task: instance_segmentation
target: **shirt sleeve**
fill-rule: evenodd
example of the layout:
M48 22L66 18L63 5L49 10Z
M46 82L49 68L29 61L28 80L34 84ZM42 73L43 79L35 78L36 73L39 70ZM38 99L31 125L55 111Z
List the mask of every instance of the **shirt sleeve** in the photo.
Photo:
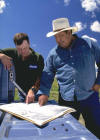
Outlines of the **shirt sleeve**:
M5 48L7 49L3 49L1 50L0 48L0 53L4 54L12 58L15 58L16 54L16 49L12 48Z
M37 95L39 95L44 94L49 96L49 93L54 79L55 73L54 67L53 64L53 57L49 54L46 61L44 69L42 73L41 79L40 82L40 88L38 92L37 91Z

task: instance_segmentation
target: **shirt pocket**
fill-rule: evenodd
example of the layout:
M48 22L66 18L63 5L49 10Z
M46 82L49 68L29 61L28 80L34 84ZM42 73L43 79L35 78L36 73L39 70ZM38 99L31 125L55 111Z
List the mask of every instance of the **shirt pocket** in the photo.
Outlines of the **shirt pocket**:
M66 58L64 57L65 58L59 57L55 57L57 58L53 61L55 62L53 63L55 68L58 69L64 66L66 62Z

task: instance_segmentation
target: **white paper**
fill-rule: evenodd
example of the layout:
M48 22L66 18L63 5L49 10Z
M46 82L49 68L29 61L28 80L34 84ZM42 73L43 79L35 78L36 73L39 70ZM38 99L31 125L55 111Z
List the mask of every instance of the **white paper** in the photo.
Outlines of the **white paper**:
M40 126L46 123L59 117L60 116L61 116L67 113L73 112L76 111L72 108L61 106L57 105L49 104L42 106L41 106L37 103L25 104L27 103L10 103L12 104L0 105L0 110L2 110L12 114L19 117L29 121Z

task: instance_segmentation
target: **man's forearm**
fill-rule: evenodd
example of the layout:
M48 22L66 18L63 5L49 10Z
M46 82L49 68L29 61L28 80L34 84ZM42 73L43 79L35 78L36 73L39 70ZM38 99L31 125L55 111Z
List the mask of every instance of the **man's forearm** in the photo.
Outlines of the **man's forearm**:
M40 78L37 78L36 82L35 83L32 87L33 89L34 87L34 91L35 89L37 92L40 87Z

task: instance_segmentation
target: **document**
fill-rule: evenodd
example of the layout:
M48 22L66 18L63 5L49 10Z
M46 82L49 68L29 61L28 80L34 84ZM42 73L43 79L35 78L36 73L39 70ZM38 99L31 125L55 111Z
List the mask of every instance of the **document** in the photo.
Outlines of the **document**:
M37 102L35 103L28 104L24 103L14 103L2 105L0 105L0 110L7 112L13 115L26 120L33 123L34 124L39 125L37 126L41 126L61 116L65 114L70 113L76 111L73 108L62 106L57 105L53 104L47 104L43 106L40 106Z

